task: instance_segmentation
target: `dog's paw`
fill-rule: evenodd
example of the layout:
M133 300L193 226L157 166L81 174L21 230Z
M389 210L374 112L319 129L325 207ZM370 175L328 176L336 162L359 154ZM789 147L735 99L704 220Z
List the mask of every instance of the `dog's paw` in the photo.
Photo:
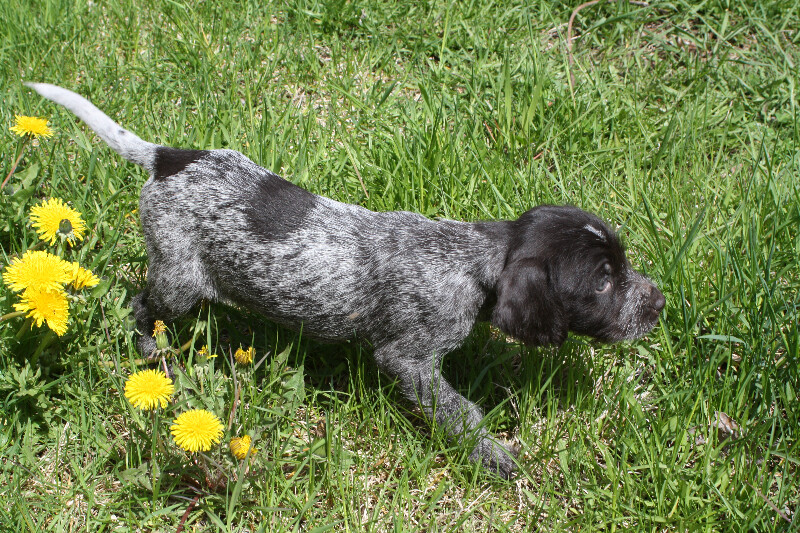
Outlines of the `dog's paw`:
M137 346L141 355L146 358L150 357L157 351L157 346L155 338L149 335L141 334L138 339Z
M519 453L519 448L509 445L503 444L491 438L486 437L481 440L471 453L470 459L476 462L481 462L485 469L505 479L510 479L517 468L515 460Z

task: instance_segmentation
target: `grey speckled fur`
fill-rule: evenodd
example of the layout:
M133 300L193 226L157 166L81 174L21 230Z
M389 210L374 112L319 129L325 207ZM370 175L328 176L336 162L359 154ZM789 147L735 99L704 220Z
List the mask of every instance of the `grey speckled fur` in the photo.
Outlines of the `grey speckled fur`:
M440 373L440 358L460 346L478 319L489 319L503 331L531 345L562 344L569 330L607 341L636 338L648 332L656 323L665 300L654 284L630 268L615 234L600 219L575 207L542 206L530 210L515 221L479 222L434 221L410 212L376 212L313 195L230 150L182 150L151 144L120 127L83 97L51 84L26 84L45 97L70 109L123 157L146 168L151 174L140 194L140 214L149 260L148 287L133 299L141 352L148 355L156 347L150 333L155 319L169 321L187 312L201 300L220 301L250 308L283 325L324 340L362 339L372 345L378 368L400 380L402 391L453 437L477 439L471 457L505 478L515 469L514 452L492 438L481 426L482 411L452 388Z

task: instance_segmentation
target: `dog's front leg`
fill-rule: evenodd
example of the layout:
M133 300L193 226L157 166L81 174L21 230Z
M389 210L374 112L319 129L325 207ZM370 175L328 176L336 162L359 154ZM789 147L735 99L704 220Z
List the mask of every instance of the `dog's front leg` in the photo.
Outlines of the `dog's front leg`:
M492 437L482 424L483 414L479 408L456 391L442 375L438 358L434 357L424 360L410 358L406 355L400 355L393 349L376 350L376 358L380 369L398 378L404 395L411 401L418 403L428 417L434 420L437 426L459 442L476 442L470 457L471 461L480 462L488 469L508 479L516 467L513 457L516 453Z

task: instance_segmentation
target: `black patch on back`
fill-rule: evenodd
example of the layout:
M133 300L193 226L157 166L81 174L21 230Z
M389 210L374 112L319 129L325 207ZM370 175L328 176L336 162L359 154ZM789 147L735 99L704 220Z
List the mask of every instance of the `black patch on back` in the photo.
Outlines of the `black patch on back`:
M304 224L309 214L317 205L317 197L308 191L268 171L264 171L254 182L253 187L247 195L249 200L247 211L250 224L250 229L254 234L269 240L281 240L288 234L295 232Z
M155 169L154 176L156 180L161 180L178 173L182 171L189 165L206 156L210 152L206 150L178 149L169 147L159 146L155 152Z

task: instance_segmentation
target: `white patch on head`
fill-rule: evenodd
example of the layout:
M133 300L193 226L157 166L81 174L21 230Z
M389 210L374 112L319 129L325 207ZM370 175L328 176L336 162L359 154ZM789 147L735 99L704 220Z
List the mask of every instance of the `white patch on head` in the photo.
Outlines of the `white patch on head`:
M590 224L588 224L583 228L585 229L598 237L603 241L606 241L606 237L604 233L599 229L595 227Z

